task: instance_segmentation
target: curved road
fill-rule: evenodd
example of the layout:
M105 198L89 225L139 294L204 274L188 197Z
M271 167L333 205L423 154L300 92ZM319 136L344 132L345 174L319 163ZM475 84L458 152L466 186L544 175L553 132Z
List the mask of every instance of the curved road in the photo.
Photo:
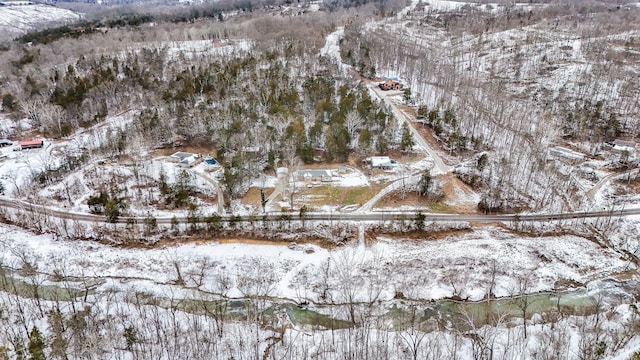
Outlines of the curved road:
M418 173L419 174L411 174L407 177L399 178L401 179L396 180L381 190L374 196L359 208L355 212L361 213L368 212L372 211L373 206L381 199L388 194L396 190L400 189L404 186L410 186L417 183L421 179L422 174Z
M633 173L637 174L640 169L636 169L622 173L616 173L610 174L606 176L601 179L595 184L593 188L586 192L586 196L587 196L589 200L594 201L595 195L602 187L604 185L609 181L613 179L618 179L623 178L626 176L632 176Z
M640 207L616 210L560 213L550 214L517 214L503 215L481 214L453 214L423 213L419 211L403 211L395 212L391 211L362 213L305 213L305 220L358 222L367 221L405 220L413 221L418 214L423 214L427 222L446 222L450 221L473 222L510 222L519 221L523 222L567 220L571 219L621 217L632 215L640 215ZM0 207L27 211L37 213L56 218L103 223L107 223L106 216L83 213L71 213L19 200L5 199L0 199ZM283 213L268 213L262 216L246 215L242 216L228 215L221 216L221 221L229 221L232 217L240 221L250 221L261 220L278 221L284 219ZM118 219L118 223L137 222L143 222L147 216L123 217ZM156 218L158 224L171 224L173 217ZM288 219L295 220L299 218L297 213L288 213ZM178 221L184 223L188 221L187 217L176 217ZM205 218L201 218L199 222L205 222Z
M395 102L390 99L387 93L382 90L374 83L369 82L367 85L378 97L380 99L391 108L393 114L398 120L398 121L407 123L408 127L412 134L415 142L421 149L433 159L434 163L434 169L437 170L433 175L440 173L447 173L451 171L452 167L445 164L441 157L439 155L425 140L414 127L412 124L411 118L400 109Z
M193 170L193 173L200 177L207 182L213 187L215 192L216 192L217 196L218 213L221 214L225 213L224 212L224 196L221 188L218 182L206 174Z

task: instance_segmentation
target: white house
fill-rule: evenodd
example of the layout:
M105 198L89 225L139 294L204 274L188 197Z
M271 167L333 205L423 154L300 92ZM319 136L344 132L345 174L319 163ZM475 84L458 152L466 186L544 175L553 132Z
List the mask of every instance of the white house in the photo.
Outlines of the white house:
M389 170L394 168L397 164L396 160L392 159L387 156L374 156L370 157L367 157L363 162L369 165L373 169L378 169Z
M177 152L169 156L173 159L177 160L181 165L190 166L194 165L198 160L201 157L197 154L185 152Z
M325 170L309 169L307 170L300 170L297 174L299 179L307 182L314 181L328 182L332 181L332 172L329 170Z

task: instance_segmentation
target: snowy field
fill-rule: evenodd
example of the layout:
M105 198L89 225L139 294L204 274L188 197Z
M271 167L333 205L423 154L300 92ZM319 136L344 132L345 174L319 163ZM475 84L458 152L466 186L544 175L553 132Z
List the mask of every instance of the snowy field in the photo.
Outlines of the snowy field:
M214 357L223 358L230 354L264 354L277 328L255 326L250 322L234 321L229 314L222 323L217 317L162 307L212 301L221 297L246 299L263 311L272 302L287 304L308 302L309 310L342 321L350 319L349 302L358 303L357 317L410 311L413 298L427 306L431 300L453 297L469 300L481 300L490 290L495 296L507 298L527 293L567 289L567 284L581 287L583 293L596 300L602 294L622 300L628 297L618 286L637 270L616 253L577 236L521 237L493 227L449 235L437 240L381 239L372 245L361 244L328 250L312 244L279 245L259 241L193 242L147 249L116 248L89 241L54 240L51 235L35 235L9 225L0 228L0 260L5 268L14 269L11 276L40 287L63 286L79 289L90 288L91 296L73 303L91 309L92 321L102 324L102 339L96 343L117 358L130 359L122 335L124 327L134 323L140 341L136 351L158 351L153 358L193 359L213 351ZM605 359L628 359L640 341L632 336L627 338L631 343L616 342L638 318L632 307L604 301L607 313L599 325L593 316L565 316L552 321L541 315L533 315L524 331L521 318L496 318L494 325L474 326L471 318L467 324L434 327L434 317L408 328L399 324L400 318L361 324L350 329L326 331L322 328L298 323L306 310L274 310L284 338L270 349L281 359L343 359L347 353L369 354L370 358L403 359L413 346L420 359L473 358L478 350L468 336L461 336L455 326L470 326L469 332L491 342L495 357L508 359L535 358L544 354L564 354L563 358L575 359L595 337L612 345ZM68 303L25 299L23 311L30 313L29 324L37 325L49 339L54 328L46 319L38 320L38 309L62 305L64 312L75 312ZM180 344L153 341L167 331L196 332L210 337L209 347L195 349L187 337L180 337ZM170 352L183 347L191 349L192 355L172 356ZM7 293L0 293L0 302L14 301ZM6 321L17 318L21 314L10 311ZM246 345L232 341L239 338L248 340ZM436 331L420 332L415 328L430 328ZM360 349L363 339L372 344ZM38 269L31 276L26 269Z
M46 274L61 273L73 277L90 277L105 280L105 288L117 287L126 290L130 281L158 296L174 295L188 288L192 291L217 292L216 274L225 273L238 281L242 276L273 278L273 287L269 295L298 301L327 302L329 298L318 289L329 288L328 296L335 301L343 296L339 290L345 281L358 285L353 301L371 301L372 293L381 301L392 300L396 292L400 291L410 298L421 300L433 300L456 296L464 299L479 300L486 296L490 288L495 296L506 297L523 292L530 293L562 289L558 284L562 281L585 285L636 268L613 251L602 248L584 238L568 236L527 238L506 233L496 227L448 236L440 240L395 240L382 238L371 246L351 246L329 250L310 244L291 246L263 243L237 243L197 242L151 249L122 249L89 242L53 240L51 235L36 236L14 227L2 226L0 243L3 264L22 269L25 259L36 264L39 271ZM231 297L252 296L238 283L226 294ZM183 290L173 285L179 277L185 282ZM328 265L329 273L323 273Z
M4 6L0 6L0 32L20 34L36 29L44 25L77 21L82 16L72 11L51 6L39 5Z

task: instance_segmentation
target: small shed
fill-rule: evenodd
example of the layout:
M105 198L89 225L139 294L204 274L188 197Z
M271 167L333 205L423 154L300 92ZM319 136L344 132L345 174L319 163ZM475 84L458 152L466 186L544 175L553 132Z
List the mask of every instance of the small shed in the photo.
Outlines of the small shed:
M636 148L637 144L635 141L630 141L619 139L617 139L613 141L613 145L615 146L619 146L626 147Z

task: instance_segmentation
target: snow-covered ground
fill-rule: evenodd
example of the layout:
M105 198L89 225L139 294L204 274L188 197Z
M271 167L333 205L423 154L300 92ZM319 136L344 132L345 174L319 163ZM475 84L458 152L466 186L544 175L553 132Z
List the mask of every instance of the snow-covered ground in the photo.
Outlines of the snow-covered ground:
M80 19L81 15L72 11L58 8L53 6L36 4L38 5L0 6L0 32L9 33L24 33L28 31L36 29L44 25L73 22Z
M320 51L320 55L329 57L332 61L338 65L343 73L344 75L349 71L350 67L342 62L340 51L339 43L340 39L344 36L344 27L340 27L332 33L328 35L324 47Z
M603 298L603 311L609 311L604 329L613 330L635 318L633 308L619 303L630 297L618 286L635 274L636 267L611 250L605 249L586 239L572 235L558 236L524 237L491 226L471 231L455 232L437 239L402 239L380 238L375 243L341 247L330 250L311 244L278 244L266 241L236 241L175 243L149 249L116 248L89 241L71 241L33 234L9 225L0 225L0 249L2 265L11 269L37 268L37 280L13 271L11 276L44 286L90 287L92 312L100 314L105 307L110 318L123 314L115 304L125 298L123 309L131 310L138 299L145 299L146 306L166 302L173 304L217 298L221 295L246 299L258 296L271 303L310 302L309 309L343 320L349 319L348 302L358 302L373 314L384 314L393 310L410 308L412 298L427 307L430 300L454 297L470 300L482 300L490 291L494 296L508 298L522 294L565 289L569 286L581 286L582 290L568 296L575 301ZM522 320L508 316L498 321L498 326L486 325L468 330L492 341L495 353L511 354L507 358L524 358L549 351L543 347L556 342L566 347L553 350L571 355L582 349L577 342L590 336L580 328L595 321L588 317L563 316L548 323L542 315L533 315L528 324L528 339L523 336ZM288 327L283 347L304 354L320 352L326 342L335 344L318 359L338 359L345 337L341 330L326 332L322 328L300 324ZM429 333L408 333L426 341L419 351L425 359L446 357L428 357L456 344L459 355L470 359L475 350L467 338L452 339L456 326L449 324ZM407 331L392 318L381 317L383 326L367 332L366 338L377 347L392 342L394 351L406 348ZM148 319L145 313L125 313L126 323L141 324L164 315L159 313ZM246 331L253 325L228 319L226 326L231 335ZM631 338L630 346L608 352L626 360L640 341ZM619 231L621 238L626 237L638 219ZM51 331L45 321L37 325L47 335ZM429 328L434 317L421 323L420 328ZM47 307L48 301L33 307L34 319L39 306ZM173 316L190 316L172 308ZM198 324L210 322L212 317L204 317ZM140 336L156 336L140 329ZM188 319L182 319L179 326L188 326ZM400 355L386 355L391 359L402 359ZM349 331L360 331L359 325ZM325 339L330 332L333 341ZM261 341L260 353L266 345ZM285 316L285 324L292 320Z
M421 1L432 11L437 12L452 12L461 10L464 7L474 9L480 11L497 12L506 7L506 4L492 3L486 3L480 4L476 2L448 0L425 0ZM544 6L544 4L535 4L514 2L507 5L510 6L521 11L529 11L537 7Z
M370 247L346 247L329 250L310 244L288 247L284 244L218 243L190 243L151 249L122 249L91 242L55 240L49 235L37 236L13 227L2 226L0 241L4 263L20 268L25 255L36 263L39 271L49 273L64 271L67 276L84 277L88 270L94 278L109 280L107 287L119 286L132 280L159 296L165 296L167 291L180 291L170 284L177 279L179 271L187 286L202 291L216 292L214 280L206 278L222 270L233 277L274 275L276 279L271 296L296 300L308 300L319 303L326 301L318 288L329 287L334 298L338 298L342 273L348 268L356 288L354 301L371 301L371 287L379 289L379 300L391 300L399 290L411 299L432 300L455 296L471 300L479 300L486 296L490 288L495 296L506 297L523 292L532 293L559 289L558 283L564 281L585 284L633 269L633 265L621 259L619 254L576 236L521 237L491 227L466 233L454 234L439 240L395 240L382 238ZM234 297L249 296L241 287L232 288L228 295ZM330 272L323 275L327 265Z
M200 40L192 40L188 41L179 41L152 43L148 43L143 46L148 47L157 47L163 49L168 49L168 55L173 59L177 59L180 55L184 56L188 59L191 59L201 55L219 55L217 56L229 55L236 51L241 52L247 52L253 47L253 43L246 40L226 40L222 41Z
M198 325L190 329L187 317L173 306L168 312L155 309L153 300L136 309L133 299L168 299L172 300L209 298L221 293L235 298L262 297L281 302L311 302L311 308L339 307L350 302L362 302L378 312L388 310L388 304L408 306L403 298L427 301L451 297L469 300L480 300L490 295L502 297L582 286L586 294L596 297L601 293L618 291L619 280L637 277L635 265L625 259L622 254L579 236L567 235L529 237L491 226L433 235L434 238L403 239L379 237L365 245L363 224L359 224L362 239L359 244L328 249L312 244L283 244L238 239L215 242L196 241L144 249L112 247L89 241L78 242L55 238L50 234L37 235L6 225L0 225L0 259L3 265L16 269L35 268L39 286L56 283L55 278L68 278L79 283L95 282L97 295L89 296L94 317L104 308L104 323L118 315L126 314L116 327L104 329L115 334L113 348L126 354L115 358L134 358L116 338L122 339L123 327L133 323L139 327L140 347L154 344L152 321L174 324L177 334L197 334L209 339L201 344L216 342L217 335L199 332L214 318L196 315ZM546 336L557 336L567 359L578 353L582 334L575 318L564 315L558 322L537 316L531 319L528 339L524 339L518 319L498 328L486 327L460 334L435 331L426 335L397 328L387 319L384 332L363 326L329 332L313 331L306 327L289 327L272 351L282 350L274 358L288 359L307 358L341 359L353 354L352 350L340 352L350 345L393 348L386 358L405 359L411 350L411 341L424 347L414 358L444 359L446 350L436 354L436 349L461 344L455 353L460 358L471 358L478 341L484 341L505 358L542 357L551 342ZM88 166L69 175L65 181L40 191L40 196L46 199L65 193L69 184L77 183L78 199L71 205L72 211L88 211L84 201L93 191L91 176L116 179L117 185L127 189L129 195L136 191L154 195L154 182L163 173L170 184L184 170L164 157L146 160L135 169L129 164L98 164L93 160ZM47 142L44 149L15 152L8 148L1 150L9 157L0 166L0 176L11 195L35 172L58 164L62 156L105 143L109 132L122 130L131 119L131 114L115 117L86 133L77 133L73 141ZM434 167L433 160L422 159L376 177L369 177L354 168L335 176L330 184L336 187L364 187L375 181L395 181ZM615 246L633 253L638 253L638 218L629 218L611 225L608 234ZM247 336L250 325L226 325L224 352L254 339L275 339L265 325L259 328L256 323L256 336ZM170 57L210 51L210 41L168 44ZM630 306L613 304L605 320L607 328L635 315ZM330 36L322 52L341 64L337 43L342 34L340 29ZM479 201L478 195L456 188L460 196L450 204L473 204ZM130 212L166 217L175 214L134 204ZM275 187L277 179L271 175L253 182L254 187ZM454 9L460 2L433 0L430 6ZM260 341L252 358L265 357L266 341ZM581 62L581 45L573 43L572 61ZM568 71L557 76L568 81L581 69L571 69L569 64ZM211 190L211 184L194 177L195 186ZM141 175L151 186L137 186L133 179ZM319 207L328 212L337 210L338 205ZM595 197L598 204L604 192L610 196L611 191L606 189ZM627 360L633 350L625 351L619 358ZM331 314L339 318L348 318L344 311ZM328 227L322 223L311 223L310 228ZM250 357L239 350L233 358ZM147 150L140 148L140 155L148 156ZM586 189L592 182L580 180ZM452 324L446 323L440 330L448 330ZM46 327L43 321L37 324L43 331ZM640 344L636 337L630 348ZM131 300L121 301L125 293ZM110 301L123 304L111 307ZM205 172L200 164L195 170ZM156 354L155 358L172 358ZM29 277L16 272L16 277Z

